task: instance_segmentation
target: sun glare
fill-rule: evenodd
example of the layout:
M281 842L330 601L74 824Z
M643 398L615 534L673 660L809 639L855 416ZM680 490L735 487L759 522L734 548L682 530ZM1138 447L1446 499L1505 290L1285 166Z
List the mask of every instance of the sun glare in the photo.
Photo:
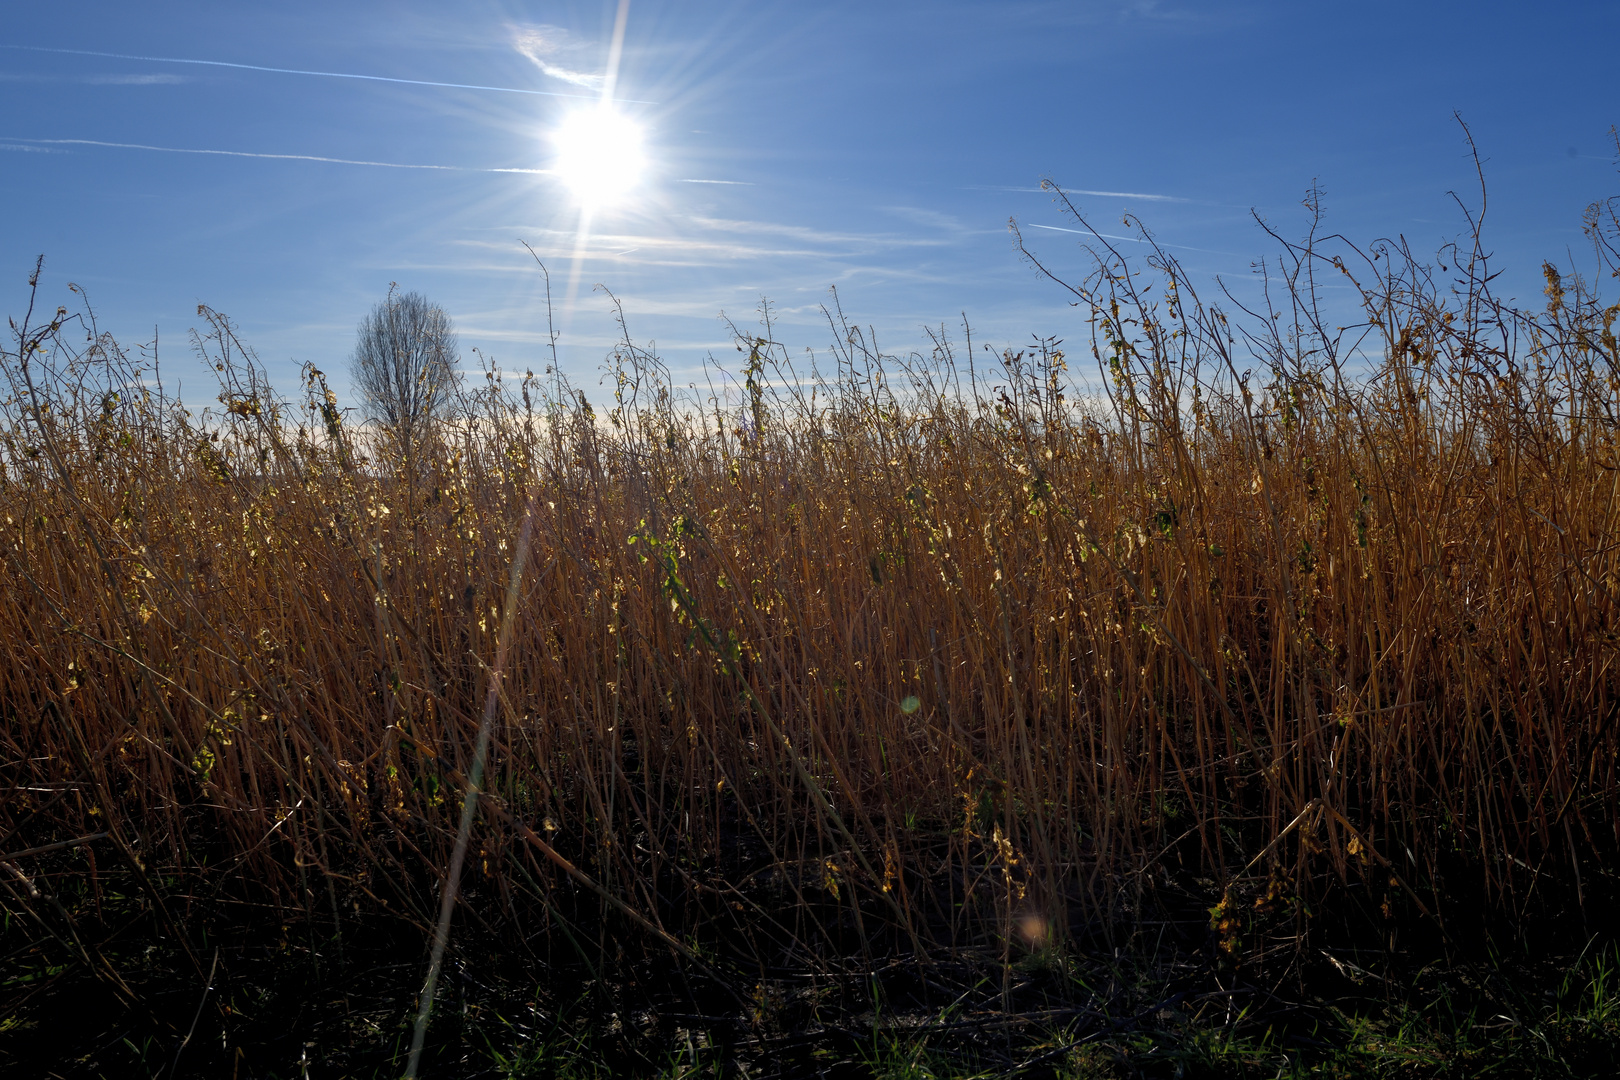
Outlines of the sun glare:
M552 135L555 155L554 167L558 176L580 202L586 206L599 207L621 200L637 183L645 166L640 129L634 122L608 105L579 110L565 118Z

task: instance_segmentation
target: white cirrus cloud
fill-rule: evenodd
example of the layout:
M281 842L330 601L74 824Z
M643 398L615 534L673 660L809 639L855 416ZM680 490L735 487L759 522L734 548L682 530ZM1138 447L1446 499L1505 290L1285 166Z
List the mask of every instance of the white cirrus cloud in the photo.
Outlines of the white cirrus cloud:
M526 26L514 25L510 27L514 48L549 77L591 90L600 90L604 80L603 75L577 70L565 64L566 56L579 52L579 47L563 29L547 25Z

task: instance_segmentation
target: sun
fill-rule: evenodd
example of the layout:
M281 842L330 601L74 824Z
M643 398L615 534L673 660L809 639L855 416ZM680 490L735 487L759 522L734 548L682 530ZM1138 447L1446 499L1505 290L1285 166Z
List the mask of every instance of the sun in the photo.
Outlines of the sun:
M555 173L584 207L597 208L619 201L636 186L645 168L641 129L633 121L607 103L575 112L565 117L552 134Z

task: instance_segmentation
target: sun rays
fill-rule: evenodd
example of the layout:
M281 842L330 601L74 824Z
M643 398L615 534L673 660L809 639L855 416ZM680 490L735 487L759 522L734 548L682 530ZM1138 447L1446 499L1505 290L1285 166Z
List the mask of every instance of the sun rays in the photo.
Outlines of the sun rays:
M569 114L552 132L558 172L580 206L580 216L561 320L565 332L571 323L589 241L592 218L595 212L622 201L639 179L645 166L640 128L616 110L614 100L631 0L619 0L599 104L593 109Z

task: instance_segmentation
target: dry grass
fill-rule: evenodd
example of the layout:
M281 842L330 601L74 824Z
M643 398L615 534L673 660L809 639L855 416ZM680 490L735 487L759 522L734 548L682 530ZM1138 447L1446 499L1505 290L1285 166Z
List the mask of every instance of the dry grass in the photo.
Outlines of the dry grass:
M18 914L40 905L30 874L130 875L177 928L209 902L272 905L283 920L390 912L429 925L491 676L510 560L526 513L533 522L468 871L470 918L532 937L595 909L698 961L821 964L863 951L1035 948L1118 924L1171 880L1215 898L1218 944L1251 961L1279 940L1245 930L1265 914L1296 935L1316 898L1337 888L1370 914L1457 922L1591 907L1616 871L1616 644L1620 556L1615 309L1549 267L1546 309L1515 311L1494 300L1482 250L1468 243L1425 264L1396 243L1358 249L1312 238L1271 263L1270 309L1207 303L1163 250L1137 268L1101 247L1096 275L1074 288L1091 339L990 356L940 338L932 356L882 357L833 310L834 349L796 367L769 328L743 335L733 398L679 388L654 356L626 343L610 359L619 393L594 409L555 375L488 381L411 453L346 423L314 370L303 402L280 400L221 315L195 344L221 381L220 408L196 416L158 388L155 366L66 313L18 327L0 419L4 568L0 581L0 851L107 833L49 865L13 859L6 904ZM1613 269L1613 218L1593 211L1602 274ZM1323 311L1326 278L1355 288L1346 311Z

